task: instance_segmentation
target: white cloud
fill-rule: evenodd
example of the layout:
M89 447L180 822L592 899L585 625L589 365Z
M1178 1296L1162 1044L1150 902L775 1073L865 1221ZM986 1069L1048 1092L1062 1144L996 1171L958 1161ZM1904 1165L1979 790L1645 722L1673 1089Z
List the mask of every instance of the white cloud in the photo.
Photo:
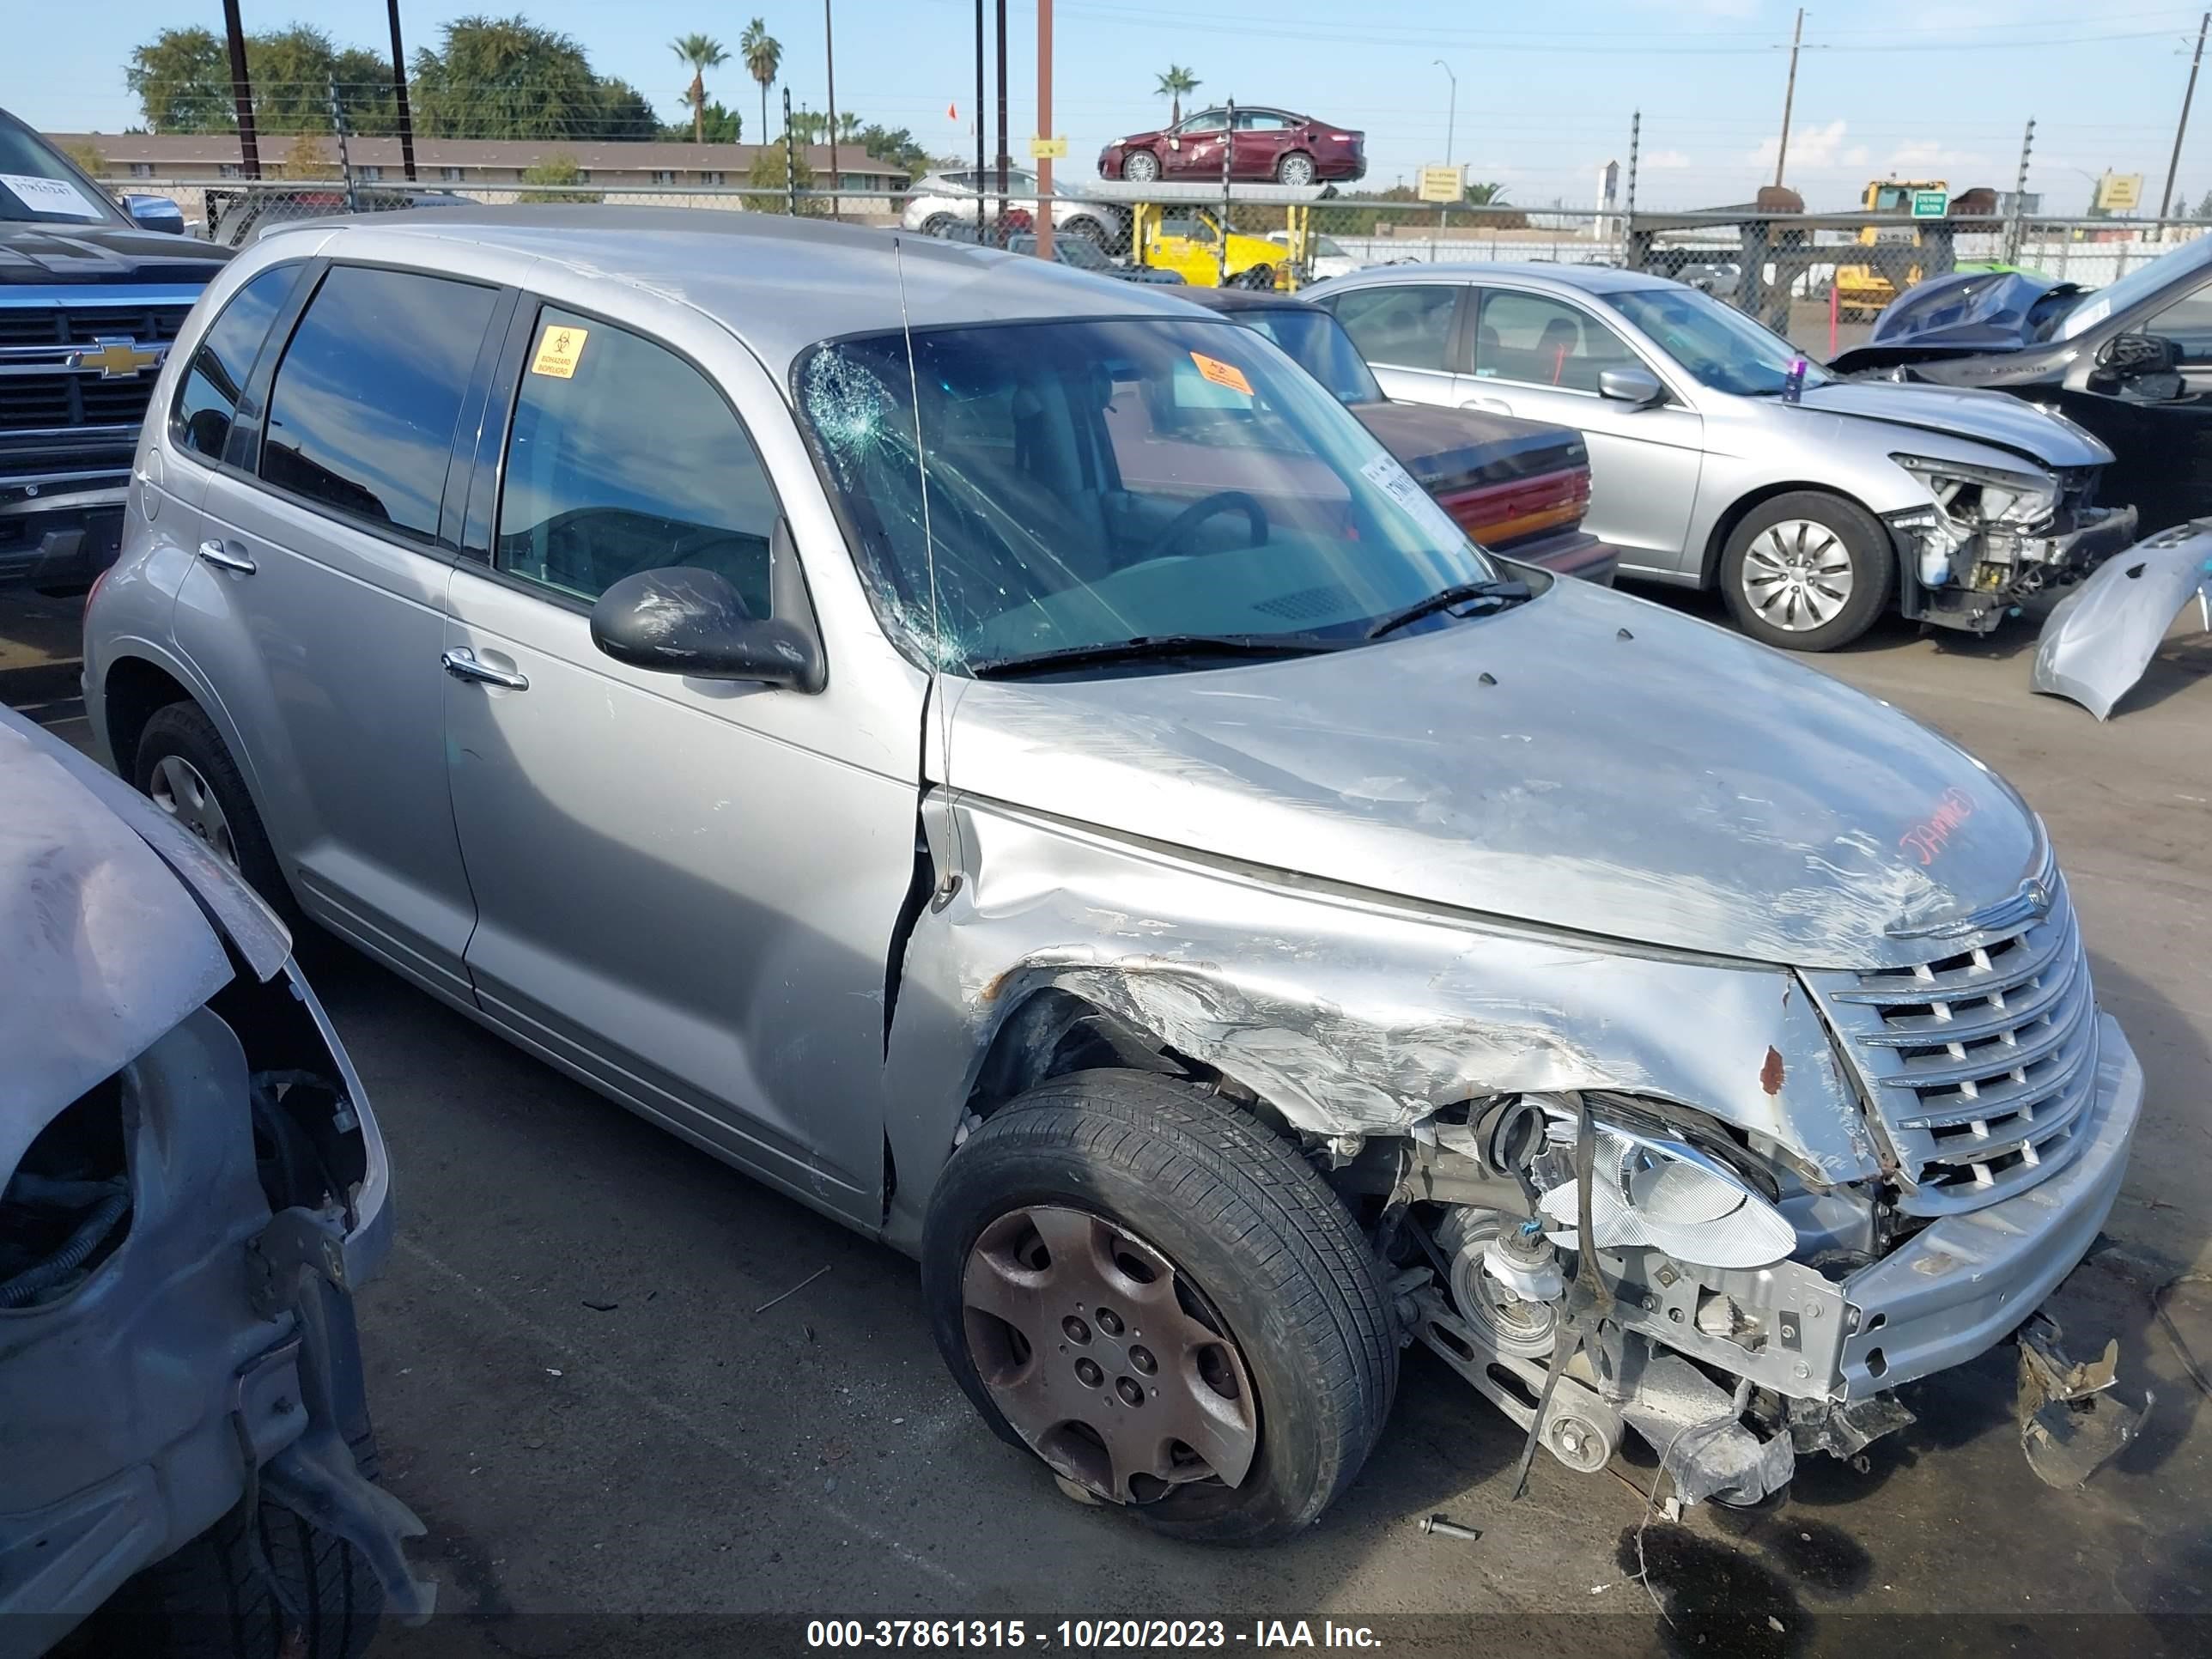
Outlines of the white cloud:
M1923 141L1902 146L1892 153L1886 165L1890 172L1902 177L1909 173L1921 175L1944 174L1963 171L1986 172L1995 167L1992 158L1984 154L1950 149L1935 141ZM1951 180L1961 188L1971 188L1973 185ZM1987 182L1978 178L1972 183Z
M1788 161L1790 167L1818 170L1836 167L1864 167L1871 158L1864 144L1846 145L1847 122L1840 118L1826 124L1802 126L1792 132ZM1778 155L1779 138L1770 137L1764 140L1747 158L1751 165L1762 171L1771 171Z
M1682 150L1668 149L1643 153L1639 157L1639 170L1670 170L1688 168L1693 165L1692 157Z

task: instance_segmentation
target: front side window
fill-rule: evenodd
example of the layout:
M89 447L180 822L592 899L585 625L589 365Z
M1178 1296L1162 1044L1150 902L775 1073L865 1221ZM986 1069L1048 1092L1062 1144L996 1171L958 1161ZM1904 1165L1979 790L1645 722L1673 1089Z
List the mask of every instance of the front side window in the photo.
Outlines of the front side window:
M1188 118L1178 131L1182 135L1217 132L1227 130L1227 118L1224 110L1215 109L1200 112Z
M1603 369L1640 365L1615 333L1577 307L1538 295L1492 291L1484 297L1479 316L1473 368L1477 377L1595 393Z
M817 345L798 363L794 390L823 472L850 533L865 585L888 632L918 657L981 675L1046 653L1191 636L1318 649L1362 643L1380 620L1453 586L1495 577L1484 556L1344 407L1267 340L1228 321L1150 319L961 326L913 334L889 333Z
M2179 349L2180 362L2190 364L2212 363L2212 286L2202 288L2163 309L2142 326L2145 333L2172 340Z
M519 389L505 463L494 556L496 568L587 603L616 581L638 572L679 565L712 569L729 580L755 618L769 616L769 542L779 509L758 454L729 404L699 370L666 349L607 323L547 307L541 313Z
M491 289L411 272L338 265L331 270L309 303L281 363L271 392L260 471L266 482L320 504L415 539L434 541L457 416L497 295Z
M1331 307L1367 362L1390 367L1443 371L1450 369L1451 340L1459 289L1443 284L1392 285L1352 290L1335 298Z
M171 436L179 447L214 463L222 457L238 404L269 329L304 267L289 264L262 271L242 287L202 337L180 383L171 413Z
M1833 377L1807 362L1796 349L1741 311L1698 289L1670 286L1625 290L1604 295L1607 301L1703 386L1738 396L1777 396L1785 388L1795 366L1801 363L1804 386L1826 385Z

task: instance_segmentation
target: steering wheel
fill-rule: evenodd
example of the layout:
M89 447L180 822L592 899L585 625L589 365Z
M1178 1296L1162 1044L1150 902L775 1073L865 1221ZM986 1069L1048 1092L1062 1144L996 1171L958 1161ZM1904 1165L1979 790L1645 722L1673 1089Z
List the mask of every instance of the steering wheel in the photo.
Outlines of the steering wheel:
M1261 548L1267 539L1268 520L1262 507L1252 495L1239 490L1222 490L1206 496L1186 508L1164 527L1138 562L1162 556L1190 529L1211 517L1225 512L1240 511L1245 515L1249 527L1249 547Z

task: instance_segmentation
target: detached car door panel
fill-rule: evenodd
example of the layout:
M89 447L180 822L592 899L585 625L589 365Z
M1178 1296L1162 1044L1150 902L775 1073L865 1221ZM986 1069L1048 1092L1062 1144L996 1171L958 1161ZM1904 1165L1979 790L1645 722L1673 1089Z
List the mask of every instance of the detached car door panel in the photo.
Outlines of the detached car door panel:
M880 1220L884 951L841 943L857 935L889 940L913 867L914 790L818 752L823 699L752 684L698 681L630 667L599 653L590 638L589 605L613 581L640 570L696 564L726 576L755 616L770 615L769 565L780 507L753 443L724 393L695 363L642 334L590 316L526 307L518 319L515 391L486 564L465 560L454 578L445 647L495 677L443 678L453 805L480 917L466 958L483 1010L526 1045L668 1127L861 1224ZM757 407L788 420L764 374L755 371ZM540 368L545 342L565 336L564 374ZM469 514L494 482L479 465Z
M434 989L466 998L462 955L475 916L446 791L439 653L451 553L438 540L449 456L486 334L505 297L497 289L410 272L339 265L325 272L277 362L252 476L228 468L210 479L198 529L207 547L180 589L173 626L179 644L216 690L255 781L276 852L307 914Z
M1606 368L1652 367L1594 312L1547 295L1491 288L1480 292L1473 329L1472 374L1459 378L1459 402L1580 430L1590 453L1593 497L1582 528L1623 550L1623 567L1674 574L1692 572L1697 562L1685 546L1703 465L1704 422L1698 413L1674 400L1644 408L1599 395L1600 377Z

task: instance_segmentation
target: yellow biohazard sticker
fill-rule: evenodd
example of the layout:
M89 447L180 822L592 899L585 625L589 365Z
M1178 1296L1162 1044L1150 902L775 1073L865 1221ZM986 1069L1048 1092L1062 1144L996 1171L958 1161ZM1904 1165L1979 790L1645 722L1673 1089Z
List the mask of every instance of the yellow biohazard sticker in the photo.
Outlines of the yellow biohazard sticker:
M543 331L530 368L532 374L567 380L574 376L590 331L586 328L549 324Z
M1210 382L1225 387L1247 397L1254 395L1252 387L1243 373L1235 366L1194 350L1189 355L1201 377Z

